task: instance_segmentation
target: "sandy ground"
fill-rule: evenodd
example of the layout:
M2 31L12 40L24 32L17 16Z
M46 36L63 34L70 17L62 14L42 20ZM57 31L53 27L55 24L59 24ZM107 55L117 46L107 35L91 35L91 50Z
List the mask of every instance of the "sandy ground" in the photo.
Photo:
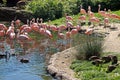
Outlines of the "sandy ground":
M59 52L53 55L52 56L50 60L48 68L49 72L53 74L54 73L58 80L77 80L74 75L74 73L70 68L71 63L75 58L75 56L76 52L74 48L70 48L66 50L65 51ZM107 34L106 38L105 36L104 47L105 48L104 51L107 52L120 52L120 37L118 36L120 33L120 24L116 24L117 29L116 30L104 29L100 27L98 28L100 29L96 29L98 33L99 32L105 32L110 34Z

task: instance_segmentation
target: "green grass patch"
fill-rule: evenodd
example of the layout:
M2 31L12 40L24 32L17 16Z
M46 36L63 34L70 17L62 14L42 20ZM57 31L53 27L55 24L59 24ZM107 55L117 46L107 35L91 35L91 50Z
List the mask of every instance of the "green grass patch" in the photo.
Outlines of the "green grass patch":
M109 64L110 66L110 63L104 64L103 63L102 67L98 67L94 65L92 65L90 61L78 60L74 61L73 61L70 67L72 69L75 71L75 77L76 77L82 80L119 80L120 78L120 66L116 66L118 67L114 70L112 71L114 72L108 73L106 73L106 71Z

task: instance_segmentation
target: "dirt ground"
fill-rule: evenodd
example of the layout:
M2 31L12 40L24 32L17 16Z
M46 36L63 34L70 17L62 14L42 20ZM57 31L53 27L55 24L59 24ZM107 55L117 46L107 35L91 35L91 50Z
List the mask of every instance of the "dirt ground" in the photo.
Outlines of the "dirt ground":
M48 72L56 72L56 77L58 77L62 76L63 77L59 79L62 80L78 80L74 77L74 73L70 68L71 63L74 59L75 61L75 56L76 52L74 48L70 48L64 51L60 52L59 52L53 55L50 60L48 68L50 71ZM100 32L102 33L106 33L105 41L104 42L104 46L103 44L104 48L104 52L118 52L119 54L120 50L120 27L119 29L120 25L120 24L115 24L114 28L111 29L107 28L106 29L102 27L96 27L94 31ZM117 29L114 29L115 28Z

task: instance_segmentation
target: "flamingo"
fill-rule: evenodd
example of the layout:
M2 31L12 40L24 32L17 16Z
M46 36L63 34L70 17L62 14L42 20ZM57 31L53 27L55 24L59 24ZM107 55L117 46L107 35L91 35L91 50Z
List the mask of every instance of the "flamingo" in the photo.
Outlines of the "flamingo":
M15 21L16 29L19 27L20 27L21 23L22 22L18 19Z
M101 5L99 3L98 8L98 12L101 16L106 17L106 11L101 11L100 8L101 10Z
M30 40L32 39L29 37L27 33L21 34L20 35L20 30L18 30L17 36L17 40L21 41Z
M34 31L39 32L39 26L35 23L34 22L31 26L31 29Z
M58 36L60 39L64 39L65 37L65 35L64 34L60 32L59 34L58 32Z
M88 35L89 35L93 33L93 29L89 28L90 29L86 29L85 34Z
M27 20L27 24L21 26L20 29L21 33L27 32L28 33L32 31L32 29L29 25L29 20Z
M84 15L86 15L86 10L82 8L82 4L81 6L80 13Z
M54 25L50 25L50 30L55 31L57 31L58 30L56 26Z
M78 30L76 29L72 29L71 31L71 35L77 34L78 32Z
M94 14L91 10L91 6L88 6L88 15L90 18L95 16L94 15Z
M5 35L5 31L4 30L0 30L0 37L6 36Z
M81 30L81 27L82 26L78 25L74 27L78 30L76 31L79 31Z
M11 27L10 25L6 33L6 35L8 35L10 39L14 39L15 37L15 35L14 28L15 30L14 25L14 21L12 21L11 23Z
M70 16L66 15L66 20L73 20L72 16Z
M104 18L104 22L105 28L107 26L109 22L109 18Z
M27 20L27 24L25 24L20 27L20 31L22 32L27 31L29 32L31 30L26 30L26 28L30 28L29 25L29 20Z
M86 16L83 15L78 18L83 21L84 20L86 20Z
M86 16L84 15L80 16L79 19L80 20L79 24L82 25L82 23L85 24L84 20L85 21L86 20Z
M0 24L0 30L7 30L7 28L4 24Z
M53 37L50 31L49 30L45 30L45 35L49 37L50 38L52 38Z
M61 25L57 28L61 31L62 30L65 30L67 27L64 25Z
M93 28L95 25L95 23L99 23L100 21L97 17L93 17L88 20L93 23Z

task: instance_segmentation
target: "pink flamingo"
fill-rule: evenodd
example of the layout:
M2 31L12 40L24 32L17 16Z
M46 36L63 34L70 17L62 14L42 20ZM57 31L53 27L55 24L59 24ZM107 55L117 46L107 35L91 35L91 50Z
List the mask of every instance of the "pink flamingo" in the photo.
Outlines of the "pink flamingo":
M21 33L27 32L28 33L32 31L32 29L29 25L29 20L27 20L27 24L21 26L20 29Z
M93 28L95 25L95 23L99 23L100 21L97 17L93 17L88 20L93 23Z
M71 35L77 34L78 32L78 30L76 29L72 29L71 31Z
M15 22L16 28L17 29L20 27L21 23L21 22L18 18Z
M81 15L79 18L79 22L80 21L78 24L82 26L82 22L85 22L86 18L86 16L85 15Z
M15 35L14 28L15 30L14 25L14 21L12 21L11 23L11 27L10 25L6 33L6 35L8 35L10 39L14 39L15 37Z
M45 35L49 37L50 39L53 38L53 37L50 31L49 30L45 30Z
M57 27L54 25L50 25L50 30L54 31L58 31Z
M4 30L0 30L0 37L4 37L5 35L5 31Z
M35 23L35 19L33 18L31 22L30 20L30 25L31 29L37 32L39 32L39 26L38 23L39 25L38 21L38 17L37 19L37 23Z
M88 15L90 18L95 16L94 15L94 14L91 10L91 6L88 6Z
M88 28L90 29L86 29L85 34L88 35L92 34L93 33L93 29L92 29Z
M99 3L98 8L98 12L101 16L106 17L106 11L101 11L100 8L101 10L101 5Z
M86 15L86 10L82 8L82 4L80 10L80 12L81 14Z
M20 42L21 41L31 40L31 38L26 34L20 34L18 31L17 38Z
M83 21L84 20L86 20L86 16L83 15L78 18Z
M60 25L58 28L60 31L65 30L67 27L64 25Z
M70 16L66 15L66 20L73 20L72 16Z
M24 30L24 28L29 27L29 20L27 20L27 24L25 24L20 27L20 31ZM19 22L18 20L18 24L21 24Z
M0 24L0 30L7 30L7 28L4 24Z

